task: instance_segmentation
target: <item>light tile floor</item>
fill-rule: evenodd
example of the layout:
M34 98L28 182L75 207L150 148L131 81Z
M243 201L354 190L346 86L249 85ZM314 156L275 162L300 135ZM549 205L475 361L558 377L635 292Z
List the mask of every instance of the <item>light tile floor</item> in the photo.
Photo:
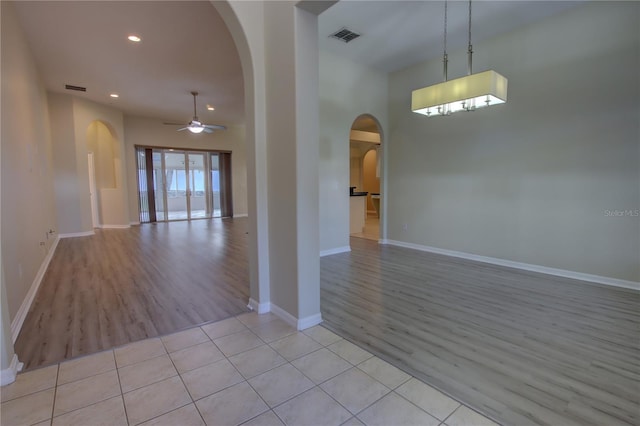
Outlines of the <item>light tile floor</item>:
M195 425L412 425L430 426L495 425L492 421L320 326L299 332L271 314L246 313L236 317L162 337L149 339L118 348L20 374L13 384L1 388L1 422L3 426L24 425L146 425L186 426Z
M365 224L361 233L354 233L350 234L351 237L355 237L367 239L377 241L380 239L380 220L376 214L368 213L365 219Z

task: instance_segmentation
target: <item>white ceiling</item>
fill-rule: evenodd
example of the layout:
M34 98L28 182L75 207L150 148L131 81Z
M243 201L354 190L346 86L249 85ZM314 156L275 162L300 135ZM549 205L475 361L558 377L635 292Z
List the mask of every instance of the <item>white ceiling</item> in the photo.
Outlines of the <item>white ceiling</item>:
M192 118L192 91L198 91L198 116L205 123L231 124L244 122L244 98L241 65L234 43L222 19L209 1L16 1L15 7L48 90L73 94L100 103L112 105L127 114L144 116L185 123ZM442 54L443 1L364 1L342 0L323 12L319 17L320 47L384 71L393 71ZM542 1L493 1L475 0L473 4L473 39L476 52L481 50L481 40L526 24L566 9L578 2ZM468 2L449 0L449 50L466 47ZM349 44L328 38L329 34L345 26L363 35ZM87 93L69 92L64 89L65 83L87 87ZM125 39L131 33L139 34L143 40L137 45ZM120 98L115 100L108 97L111 92L119 92ZM205 104L215 105L215 112L206 111Z
M399 70L428 59L432 59L443 55L444 1L368 1L342 0L321 14L319 20L319 43L321 49L348 57L357 62L388 72ZM472 5L472 42L475 52L481 52L481 41L563 11L580 3L579 1L525 1L521 0L501 1L473 0ZM449 52L458 49L466 49L468 42L468 1L450 0L448 4L447 43ZM362 36L348 43L328 37L344 26Z
M244 116L244 97L241 65L234 43L222 19L210 3L201 1L49 1L37 2L26 1L14 3L47 89L56 92L66 92L101 103L112 105L129 114L187 123L193 116L193 100L190 91L198 91L198 116L205 123L241 123ZM64 84L88 87L86 93L65 91ZM127 36L132 33L138 34L143 38L140 44L129 43ZM119 92L120 98L114 100L109 97L110 92ZM206 110L205 104L212 104L216 109L212 112Z

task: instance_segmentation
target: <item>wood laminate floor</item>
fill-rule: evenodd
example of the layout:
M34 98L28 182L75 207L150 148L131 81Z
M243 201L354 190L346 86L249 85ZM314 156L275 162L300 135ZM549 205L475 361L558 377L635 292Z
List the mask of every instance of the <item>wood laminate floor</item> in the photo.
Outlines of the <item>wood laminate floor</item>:
M64 239L60 241L16 342L15 350L26 369L55 363L74 357L107 349L127 343L166 334L207 322L220 320L244 312L249 296L246 219L211 219L186 222L146 224L128 229L97 230L94 236Z
M352 252L323 257L321 261L321 307L325 326L503 424L512 425L546 424L551 425L640 425L640 292L595 284L384 245L360 238L351 238Z

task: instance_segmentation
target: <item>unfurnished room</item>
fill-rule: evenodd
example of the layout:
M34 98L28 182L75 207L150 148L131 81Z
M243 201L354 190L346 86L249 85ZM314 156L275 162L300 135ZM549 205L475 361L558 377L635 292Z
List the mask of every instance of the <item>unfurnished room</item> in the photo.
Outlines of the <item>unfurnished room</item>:
M0 417L2 425L483 425L640 425L640 4L635 1L525 1L447 0L427 1L1 1L0 273Z

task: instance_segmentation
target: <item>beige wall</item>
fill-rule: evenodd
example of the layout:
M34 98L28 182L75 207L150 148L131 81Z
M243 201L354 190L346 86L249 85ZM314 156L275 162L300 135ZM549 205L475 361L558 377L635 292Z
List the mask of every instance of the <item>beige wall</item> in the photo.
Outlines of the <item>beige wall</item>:
M55 178L55 194L61 234L71 234L91 232L93 228L89 187L88 152L97 147L94 140L98 135L93 130L97 120L108 129L108 135L102 135L110 140L112 155L100 157L100 152L94 152L98 161L98 170L102 170L105 176L97 176L101 183L98 188L100 226L127 226L129 214L127 179L120 153L124 152L124 130L122 113L117 109L66 94L49 93L48 98L52 124L51 131L53 142L56 147L54 154Z
M252 307L265 310L278 306L291 316L283 315L290 322L296 321L298 327L307 327L319 321L318 196L318 159L317 155L318 105L313 100L318 98L317 69L317 29L315 16L296 10L296 2L255 2L231 1L228 5L222 2L214 2L214 6L221 13L238 47L243 68L247 110L247 136L249 188L249 245Z
M232 190L234 215L247 215L247 180L245 131L244 126L230 126L224 131L217 131L211 134L204 133L195 135L187 131L177 132L178 127L163 125L160 120L126 115L124 120L125 142L125 158L128 180L127 184L128 190L130 211L129 222L139 222L138 199L136 174L135 145L212 150L232 151Z
M1 78L2 82L1 95L1 152L1 180L2 214L1 218L2 272L6 289L8 316L12 322L52 245L55 235L48 235L49 229L58 230L53 192L52 145L50 136L46 93L36 69L36 65L13 10L11 3L1 1Z
M99 121L95 121L91 123L87 132L87 149L94 154L95 179L96 187L100 189L113 188L117 188L116 179L115 160L120 160L120 156L117 144L117 140L114 139L106 125Z
M270 262L271 302L297 318L304 318L319 314L319 294L318 203L317 182L318 176L317 129L317 78L316 17L295 7L295 2L276 1L265 3L265 32L264 37L266 57L265 62L268 183L269 205L269 254Z
M349 186L352 186L350 171L350 130L355 119L362 114L370 114L378 119L382 128L383 145L387 126L387 75L328 52L321 51L319 68L320 84L319 96L320 102L320 137L319 158L320 178L319 184L320 198L320 250L325 251L349 246Z
M640 281L640 219L636 216L608 217L607 210L639 210L639 98L639 2L590 2L564 13L506 35L474 45L474 70L494 69L509 78L509 103L469 113L460 113L447 117L426 118L410 111L411 90L440 81L442 63L438 58L389 75L391 135L385 149L389 154L388 239L624 280ZM465 75L465 51L452 51L449 57L449 77Z

